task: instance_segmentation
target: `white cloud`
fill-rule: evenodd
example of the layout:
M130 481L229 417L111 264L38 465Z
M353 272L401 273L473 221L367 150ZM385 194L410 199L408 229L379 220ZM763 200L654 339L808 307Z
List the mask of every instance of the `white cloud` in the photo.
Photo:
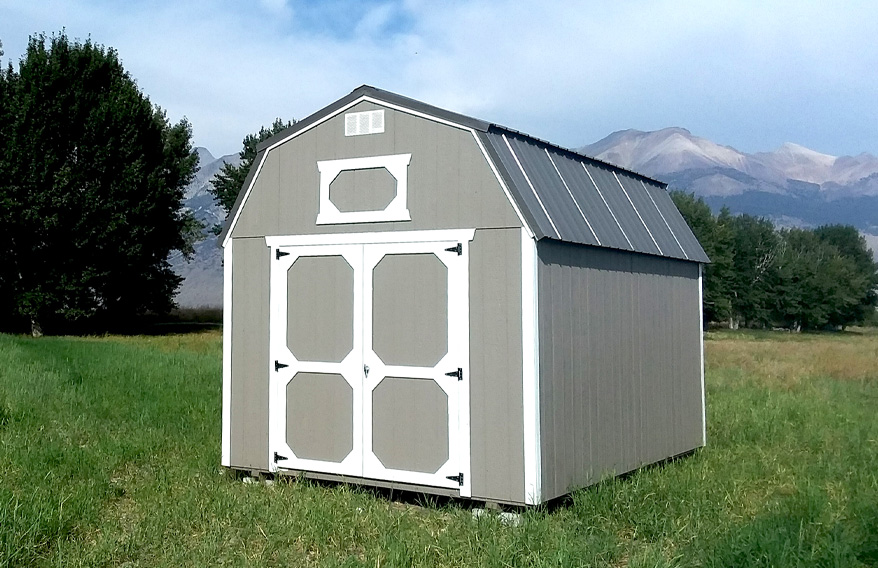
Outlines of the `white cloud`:
M175 119L187 115L195 128L195 141L216 153L237 152L242 137L278 116L300 118L365 83L510 126L570 146L585 144L621 128L653 129L677 124L719 142L752 152L791 140L828 153L878 152L878 135L873 127L878 114L874 93L878 91L878 6L864 2L845 3L759 2L694 3L686 0L519 3L512 0L438 3L415 0L364 3L341 0L328 4L264 0L249 10L230 0L219 4L205 0L120 4L102 0L79 0L64 3L0 2L0 34L7 57L17 58L23 51L28 33L66 28L69 34L114 46L141 87Z

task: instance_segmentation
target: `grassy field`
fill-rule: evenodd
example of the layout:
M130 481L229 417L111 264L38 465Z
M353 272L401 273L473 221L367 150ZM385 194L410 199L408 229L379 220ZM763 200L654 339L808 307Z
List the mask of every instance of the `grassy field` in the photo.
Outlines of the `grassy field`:
M364 489L291 480L270 485L241 483L218 468L220 427L220 334L214 331L181 335L142 337L70 338L0 336L0 566L675 566L878 566L878 335L872 333L824 335L713 333L707 338L708 447L690 456L586 489L556 507L526 511L519 526L507 526L492 515L475 518L463 503L402 500Z

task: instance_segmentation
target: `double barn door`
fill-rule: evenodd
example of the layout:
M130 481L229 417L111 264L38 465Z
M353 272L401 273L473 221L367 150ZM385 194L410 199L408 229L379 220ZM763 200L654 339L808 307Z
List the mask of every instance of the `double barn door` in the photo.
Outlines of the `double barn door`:
M270 283L270 371L269 450L272 469L311 471L458 489L466 496L469 491L468 339L468 280L467 242L449 235L448 240L355 244L273 244Z

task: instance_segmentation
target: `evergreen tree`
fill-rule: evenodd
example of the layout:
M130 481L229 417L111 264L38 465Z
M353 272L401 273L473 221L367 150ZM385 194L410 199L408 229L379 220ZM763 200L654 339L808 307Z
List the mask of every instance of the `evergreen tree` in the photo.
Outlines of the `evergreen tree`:
M19 318L30 322L35 335L42 325L56 325L101 319L124 320L148 311L164 312L170 309L181 279L172 272L166 258L172 249L191 254L193 241L201 225L182 209L183 190L195 175L198 157L191 149L191 127L185 119L172 126L161 109L154 107L123 68L115 50L90 43L69 40L63 32L50 38L43 35L32 37L17 71L11 66L0 74L0 240L4 262L0 266L0 294L4 319Z
M277 117L269 128L261 127L257 133L247 135L243 140L243 147L239 154L240 161L238 165L225 164L212 180L210 192L214 197L215 201L228 215L234 204L257 154L257 145L294 124L295 120L284 122Z
M842 327L856 323L861 323L873 316L878 305L878 266L864 238L855 227L840 225L826 225L816 229L814 233L821 241L837 248L840 254L850 259L854 267L857 279L850 284L855 287L850 292L858 297L855 302L849 302L847 306L835 311L829 324Z
M669 194L712 262L703 267L703 308L704 324L714 321L727 321L731 314L731 291L730 286L732 278L733 258L732 234L728 222L728 212L723 216L716 218L702 198L680 191L673 191Z

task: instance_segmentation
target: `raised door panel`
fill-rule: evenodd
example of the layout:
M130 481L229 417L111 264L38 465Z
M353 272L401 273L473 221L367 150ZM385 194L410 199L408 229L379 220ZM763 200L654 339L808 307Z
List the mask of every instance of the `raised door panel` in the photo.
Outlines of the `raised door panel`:
M368 244L364 251L364 363L369 370L364 387L364 476L428 485L458 488L465 494L466 476L461 474L468 469L468 436L462 436L461 417L465 413L461 393L467 390L463 383L468 373L467 294L467 261L465 244L454 242Z
M270 373L271 378L269 436L272 467L357 475L362 475L362 245L327 245L321 246L279 247L275 249L271 272Z

